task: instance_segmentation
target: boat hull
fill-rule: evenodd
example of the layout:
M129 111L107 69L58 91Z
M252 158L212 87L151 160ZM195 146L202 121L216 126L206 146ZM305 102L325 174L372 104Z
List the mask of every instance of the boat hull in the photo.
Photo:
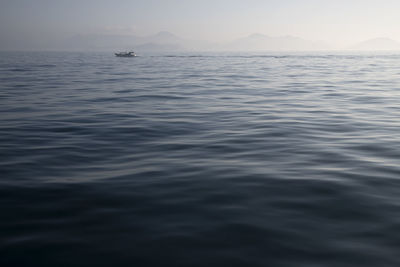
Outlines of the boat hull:
M117 55L116 53L116 57L136 57L136 55Z
M118 57L136 57L136 54L132 52L127 52L129 53L125 52L120 52L122 53L115 53L115 56Z

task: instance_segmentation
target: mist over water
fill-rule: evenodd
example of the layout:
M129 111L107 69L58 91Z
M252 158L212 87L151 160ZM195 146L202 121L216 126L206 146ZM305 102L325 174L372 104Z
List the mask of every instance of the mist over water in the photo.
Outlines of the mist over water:
M117 58L105 53L1 53L0 68L0 210L0 266L399 266L398 250L400 243L400 107L400 54L382 53L186 53L148 54L133 58Z

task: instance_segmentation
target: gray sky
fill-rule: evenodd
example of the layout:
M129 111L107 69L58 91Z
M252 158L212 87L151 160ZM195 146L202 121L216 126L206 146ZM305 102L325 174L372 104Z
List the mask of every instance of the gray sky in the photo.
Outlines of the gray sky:
M58 39L77 34L96 33L106 33L148 35L161 31L169 31L181 37L221 42L245 36L254 33L260 33L273 36L292 35L312 40L321 40L337 46L346 45L376 37L387 37L400 41L400 0L338 0L332 1L310 0L203 0L199 1L183 0L65 0L0 0L0 49L12 45L21 45L27 42L51 42Z

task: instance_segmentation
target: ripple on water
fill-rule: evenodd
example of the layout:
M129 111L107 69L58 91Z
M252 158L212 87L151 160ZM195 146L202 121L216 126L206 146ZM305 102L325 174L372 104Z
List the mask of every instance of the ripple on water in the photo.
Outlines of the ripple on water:
M398 266L399 224L399 117L396 68L399 56L383 54L272 54L230 53L146 55L130 60L119 60L112 55L97 53L2 53L4 60L0 66L6 75L0 75L3 90L0 92L2 120L0 124L0 205L2 212L0 223L0 264L6 266L128 266L211 266L218 265L241 266Z

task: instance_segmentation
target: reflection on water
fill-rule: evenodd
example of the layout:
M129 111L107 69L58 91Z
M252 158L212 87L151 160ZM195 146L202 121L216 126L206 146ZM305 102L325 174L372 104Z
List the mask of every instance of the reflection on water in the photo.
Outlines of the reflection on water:
M398 266L399 225L400 123L400 92L400 54L252 54L246 53L145 55L129 59L116 58L109 54L39 53L3 53L0 63L0 159L0 205L2 212L0 223L0 262L2 266L321 266Z

